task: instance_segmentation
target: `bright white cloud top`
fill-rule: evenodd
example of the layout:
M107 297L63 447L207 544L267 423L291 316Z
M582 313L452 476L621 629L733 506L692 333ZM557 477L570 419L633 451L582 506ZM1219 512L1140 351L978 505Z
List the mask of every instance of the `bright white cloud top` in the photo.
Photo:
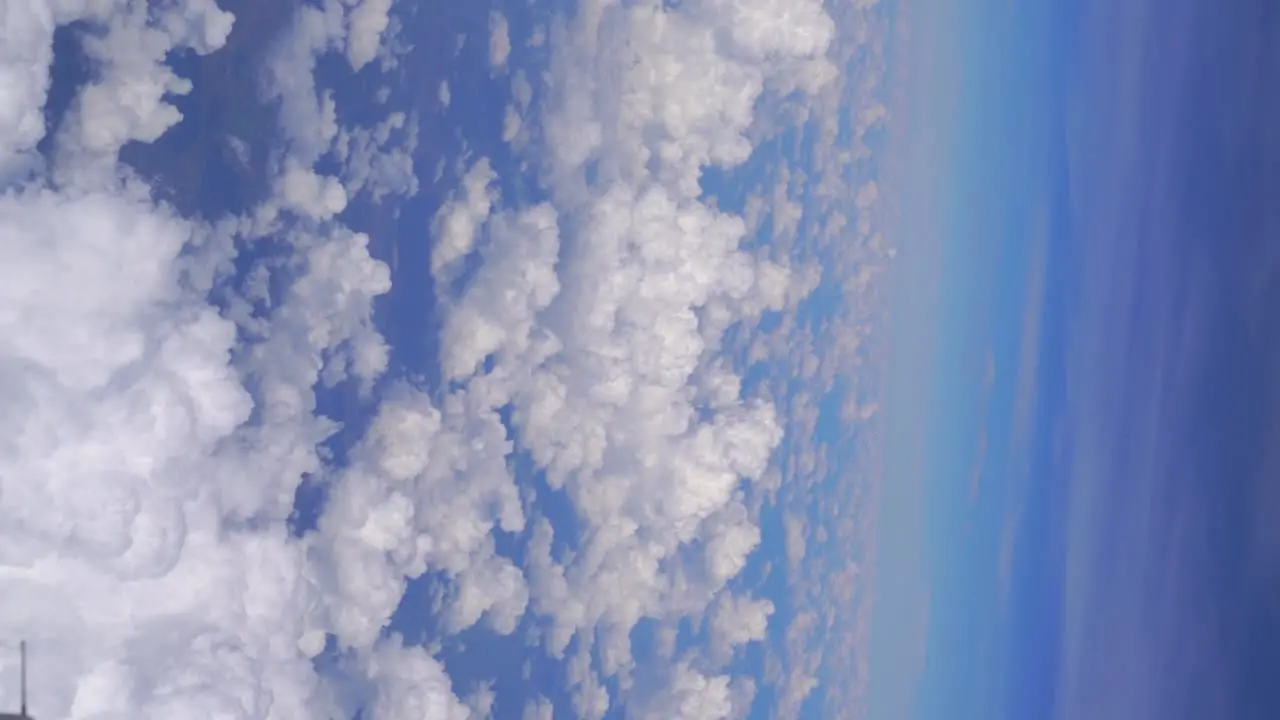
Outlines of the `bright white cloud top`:
M483 714L491 699L462 700L434 651L387 632L411 579L434 572L450 585L439 614L446 634L480 626L503 636L526 626L546 654L567 664L574 716L739 717L750 704L756 683L730 667L736 651L765 637L776 606L733 585L761 540L760 499L774 492L794 409L767 391L747 391L726 333L776 310L790 317L817 280L813 257L750 242L759 220L718 209L699 184L705 167L741 165L772 132L761 107L839 105L851 25L817 0L684 0L680 3L583 1L525 37L501 12L485 17L484 63L513 88L513 104L494 107L543 191L532 203L505 196L497 166L483 155L464 156L455 185L425 232L437 291L439 387L401 371L386 381L392 352L374 318L375 299L393 291L391 271L347 218L353 202L402 200L418 192L416 116L387 108L374 123L357 124L316 78L321 59L337 58L366 75L387 71L406 48L391 0L330 0L298 7L257 73L263 100L278 103L275 152L264 196L243 215L185 217L120 156L128 143L152 143L185 119L171 101L194 87L168 64L178 52L219 53L236 22L212 0L8 0L0 11L0 576L0 640L30 641L32 711L38 718L304 718L460 718ZM77 23L92 70L57 127L46 127L56 29ZM341 464L323 448L342 420L318 413L317 391L350 380L371 407L372 419ZM647 619L674 633L682 619L707 628L707 647L668 647L666 667L636 668L631 635ZM323 479L330 492L312 532L290 532L295 494L307 476ZM522 48L546 46L548 70L537 79L512 65ZM798 232L800 210L783 189L774 221ZM574 527L543 510L537 492L564 498ZM498 534L526 538L524 564L498 549ZM535 692L522 706L525 717L551 717L553 702ZM12 704L17 666L4 657L0 701ZM542 479L540 492L516 469L515 455L526 455ZM763 344L753 354L785 358L786 347ZM315 662L326 651L343 658L336 668Z

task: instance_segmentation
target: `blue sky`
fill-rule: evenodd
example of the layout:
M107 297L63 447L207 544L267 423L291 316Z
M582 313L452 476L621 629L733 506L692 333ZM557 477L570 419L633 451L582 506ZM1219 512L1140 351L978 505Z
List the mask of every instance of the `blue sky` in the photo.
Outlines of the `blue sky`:
M1276 14L1268 3L1080 2L1048 3L1033 11L990 3L928 3L912 5L961 22L950 41L922 32L913 65L911 133L924 149L907 158L906 206L918 213L906 222L895 303L896 379L890 388L890 470L886 478L872 671L873 717L964 718L1274 718L1280 699L1274 680L1279 627L1274 443L1275 406L1275 200L1280 189L1274 84ZM920 278L937 278L935 293L917 291Z
M1081 299L1071 358L1079 371L1079 401L1069 408L1078 431L1070 482L1064 660L1060 715L1254 718L1274 716L1280 698L1266 669L1277 663L1273 520L1276 509L1270 430L1275 423L1273 289L1276 188L1275 100L1266 69L1274 66L1275 13L1264 3L1245 2L1226 9L1186 1L1166 9L1147 2L1125 16L1101 9L1087 36L1098 52L1080 67L1081 91L1072 129L1073 193L1081 252ZM1134 50L1136 37L1144 38L1144 53Z
M872 653L872 717L1031 717L1047 711L1051 698L1056 619L1053 614L1054 578L1037 572L1054 543L1042 530L1053 523L1051 443L1061 400L1062 368L1056 361L1066 327L1064 300L1069 288L1070 253L1062 124L1065 31L1058 7L1014 8L998 3L916 3L911 10L944 19L913 36L907 141L927 148L905 158L903 245L893 305L895 375L890 378L888 455L877 567L876 619Z

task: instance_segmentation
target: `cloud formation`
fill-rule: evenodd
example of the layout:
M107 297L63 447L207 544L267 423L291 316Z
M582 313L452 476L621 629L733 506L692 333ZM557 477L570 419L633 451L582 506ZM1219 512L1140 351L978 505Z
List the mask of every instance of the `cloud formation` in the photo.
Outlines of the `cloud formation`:
M183 119L174 99L195 89L166 62L178 52L224 52L235 20L211 0L11 0L0 17L0 259L0 443L0 636L33 643L32 712L45 717L317 718L364 711L367 718L461 718L492 705L491 689L460 701L440 660L387 630L411 580L431 572L447 583L439 626L447 634L478 626L505 635L529 626L548 656L565 659L575 714L598 718L617 705L633 717L724 718L744 713L755 687L726 669L743 645L763 639L775 607L733 585L760 541L759 501L790 418L768 393L748 391L725 338L771 311L791 311L816 283L814 270L751 243L754 223L707 200L701 182L707 166L737 167L758 147L764 101L826 92L839 74L829 58L838 26L819 0L686 0L679 4L584 1L523 37L500 13L489 18L489 69L507 72L514 92L505 134L540 184L536 203L503 196L497 161L474 155L428 229L440 324L439 388L415 378L385 381L392 351L374 321L374 301L392 290L390 269L370 252L373 239L345 224L354 204L411 198L418 190L416 114L396 110L357 126L316 76L328 55L367 75L389 66L397 13L389 0L329 0L299 5L260 68L263 100L279 107L264 197L241 216L185 218L119 158L126 144L150 144ZM57 128L45 127L55 29L78 21L93 29L82 41L93 70ZM641 623L706 622L709 648L671 650L672 666L638 675L630 637ZM317 387L351 382L373 415L339 466L324 447L340 424L318 413ZM324 482L329 495L312 533L290 533L295 494L306 477ZM514 69L524 51L546 48L546 73ZM497 545L498 534L525 542L523 567ZM526 717L550 717L552 702L542 697L525 706ZM802 211L788 205L778 227L799 228ZM572 520L545 511L550 497L565 501ZM334 670L312 662L326 653L341 658ZM517 474L517 457L530 461L532 476Z
M531 610L549 622L544 646L554 657L573 649L578 714L598 718L612 703L601 680L616 679L625 695L633 668L630 634L643 619L700 618L743 567L761 537L753 514L744 506L747 488L762 475L783 433L773 403L741 392L741 378L719 355L726 329L785 305L812 283L781 264L744 250L745 222L702 201L699 179L706 165L734 166L749 158L754 106L767 87L819 89L834 73L824 56L833 24L819 3L686 3L673 7L583 2L574 16L552 24L549 73L532 153L551 198L542 207L502 209L487 160L479 160L466 174L463 187L437 216L433 267L439 278L473 253L480 267L447 306L441 367L451 382L486 388L492 408L512 407L512 431L554 491L568 497L578 521L572 530L545 516L534 521L526 571ZM729 707L727 678L706 679L687 670L670 675L673 716L724 717ZM762 636L761 619L745 635L720 633L723 648ZM575 549L563 558L554 548L558 537ZM766 606L747 604L742 611L756 614Z
M285 97L282 129L294 142L275 175L272 192L249 216L209 222L182 217L117 157L126 142L151 143L183 117L170 100L193 89L165 63L176 51L217 52L233 30L233 17L210 0L165 3L13 0L0 15L0 86L5 90L0 112L0 232L5 237L0 304L0 352L6 401L0 411L6 450L0 454L0 572L7 590L0 602L0 637L32 643L32 713L46 717L174 717L309 718L330 716L344 699L311 664L331 629L323 568L286 528L298 483L325 467L320 445L337 426L315 413L314 386L325 368L338 362L350 377L371 381L387 366L386 346L372 323L372 299L390 289L387 269L368 254L368 238L332 221L349 199L341 179L317 174L314 163L337 133L331 101L316 93L311 67L315 50L344 36L320 20L350 17L352 26L369 27L367 6L301 9L272 71L303 82L276 88ZM456 703L440 665L422 651L381 640L364 643L375 717L445 716ZM56 28L75 22L93 30L78 37L94 72L75 92L66 115L49 138L44 116ZM267 260L234 281L236 256L266 236L290 247L284 265ZM370 53L366 30L353 52L355 64ZM220 306L210 298L238 284L239 290ZM378 137L364 143L363 158L375 158ZM50 141L44 158L35 153L40 140ZM282 272L273 290L260 281Z

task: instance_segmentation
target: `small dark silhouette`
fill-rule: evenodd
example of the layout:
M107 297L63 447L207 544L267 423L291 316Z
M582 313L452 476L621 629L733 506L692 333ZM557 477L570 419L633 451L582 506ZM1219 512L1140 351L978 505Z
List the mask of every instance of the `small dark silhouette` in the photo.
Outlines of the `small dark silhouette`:
M26 682L26 645L25 641L21 641L19 645L20 657L20 709L19 713L0 713L0 720L33 720L27 711Z

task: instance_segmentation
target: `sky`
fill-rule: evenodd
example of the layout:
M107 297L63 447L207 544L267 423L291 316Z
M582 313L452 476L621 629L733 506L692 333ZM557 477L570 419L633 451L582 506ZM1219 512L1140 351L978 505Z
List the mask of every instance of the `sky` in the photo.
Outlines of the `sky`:
M1280 714L1275 463L1275 281L1280 153L1274 76L1280 16L1267 0L1054 0L1033 4L988 0L680 0L455 3L405 0L7 0L0 17L0 643L29 641L31 711L41 718L828 718L1272 718ZM13 704L17 671L13 653L0 653L0 703Z
M1273 448L1275 164L1275 14L1267 4L1071 0L1030 8L990 3L911 2L909 76L901 103L910 118L897 156L905 209L893 300L893 369L886 401L887 457L871 657L872 718L1271 718L1280 706L1274 682L1276 635Z
M30 642L32 714L72 718L862 717L881 718L1271 718L1280 711L1274 469L1276 193L1280 183L1274 74L1278 15L1267 0L1103 2L727 0L547 2L8 0L0 26L0 639ZM14 698L13 653L0 658L0 702Z
M1069 526L1063 684L1069 691L1059 700L1059 717L1095 711L1101 716L1267 717L1280 701L1263 669L1275 664L1274 497L1269 431L1274 411L1273 328L1269 322L1275 222L1268 200L1276 190L1275 143L1268 128L1277 108L1266 77L1274 62L1275 15L1262 3L1244 3L1221 15L1196 3L1181 3L1167 15L1149 4L1130 17L1117 17L1098 7L1088 27L1096 45L1112 49L1099 62L1119 61L1152 78L1129 105L1114 102L1121 89L1111 73L1087 72L1082 94L1099 115L1078 114L1070 136L1079 176L1107 178L1072 193L1085 221L1080 326L1097 338L1130 338L1122 350L1101 347L1097 340L1077 342L1084 398L1122 397L1122 412L1101 415L1090 402L1070 412L1100 418L1081 432L1070 500L1074 514ZM1156 63L1115 40L1137 32L1144 27ZM1105 680L1083 659L1095 653L1108 655L1111 679ZM1128 204L1116 205L1107 190L1133 177ZM1158 81L1165 66L1183 67L1183 82ZM1110 173L1096 173L1101 148L1116 148L1102 164ZM1127 283L1106 282L1119 272L1134 279ZM1122 694L1113 688L1117 676L1131 688ZM1120 423L1129 442L1115 442ZM1090 472L1099 465L1113 469L1106 474Z
M470 6L379 0L259 3L206 0L13 0L0 14L0 438L0 638L29 640L33 716L78 718L742 717L827 713L864 697L869 495L875 469L877 326L892 247L882 232L875 157L885 125L886 13L872 2L737 0ZM527 692L512 704L458 665L468 633L507 639L551 661L556 692ZM768 540L786 576L776 604L740 578ZM704 182L715 170L746 189L723 207ZM4 658L0 702L13 699L16 664ZM431 639L412 633L412 615L430 616ZM831 484L819 508L810 493Z

